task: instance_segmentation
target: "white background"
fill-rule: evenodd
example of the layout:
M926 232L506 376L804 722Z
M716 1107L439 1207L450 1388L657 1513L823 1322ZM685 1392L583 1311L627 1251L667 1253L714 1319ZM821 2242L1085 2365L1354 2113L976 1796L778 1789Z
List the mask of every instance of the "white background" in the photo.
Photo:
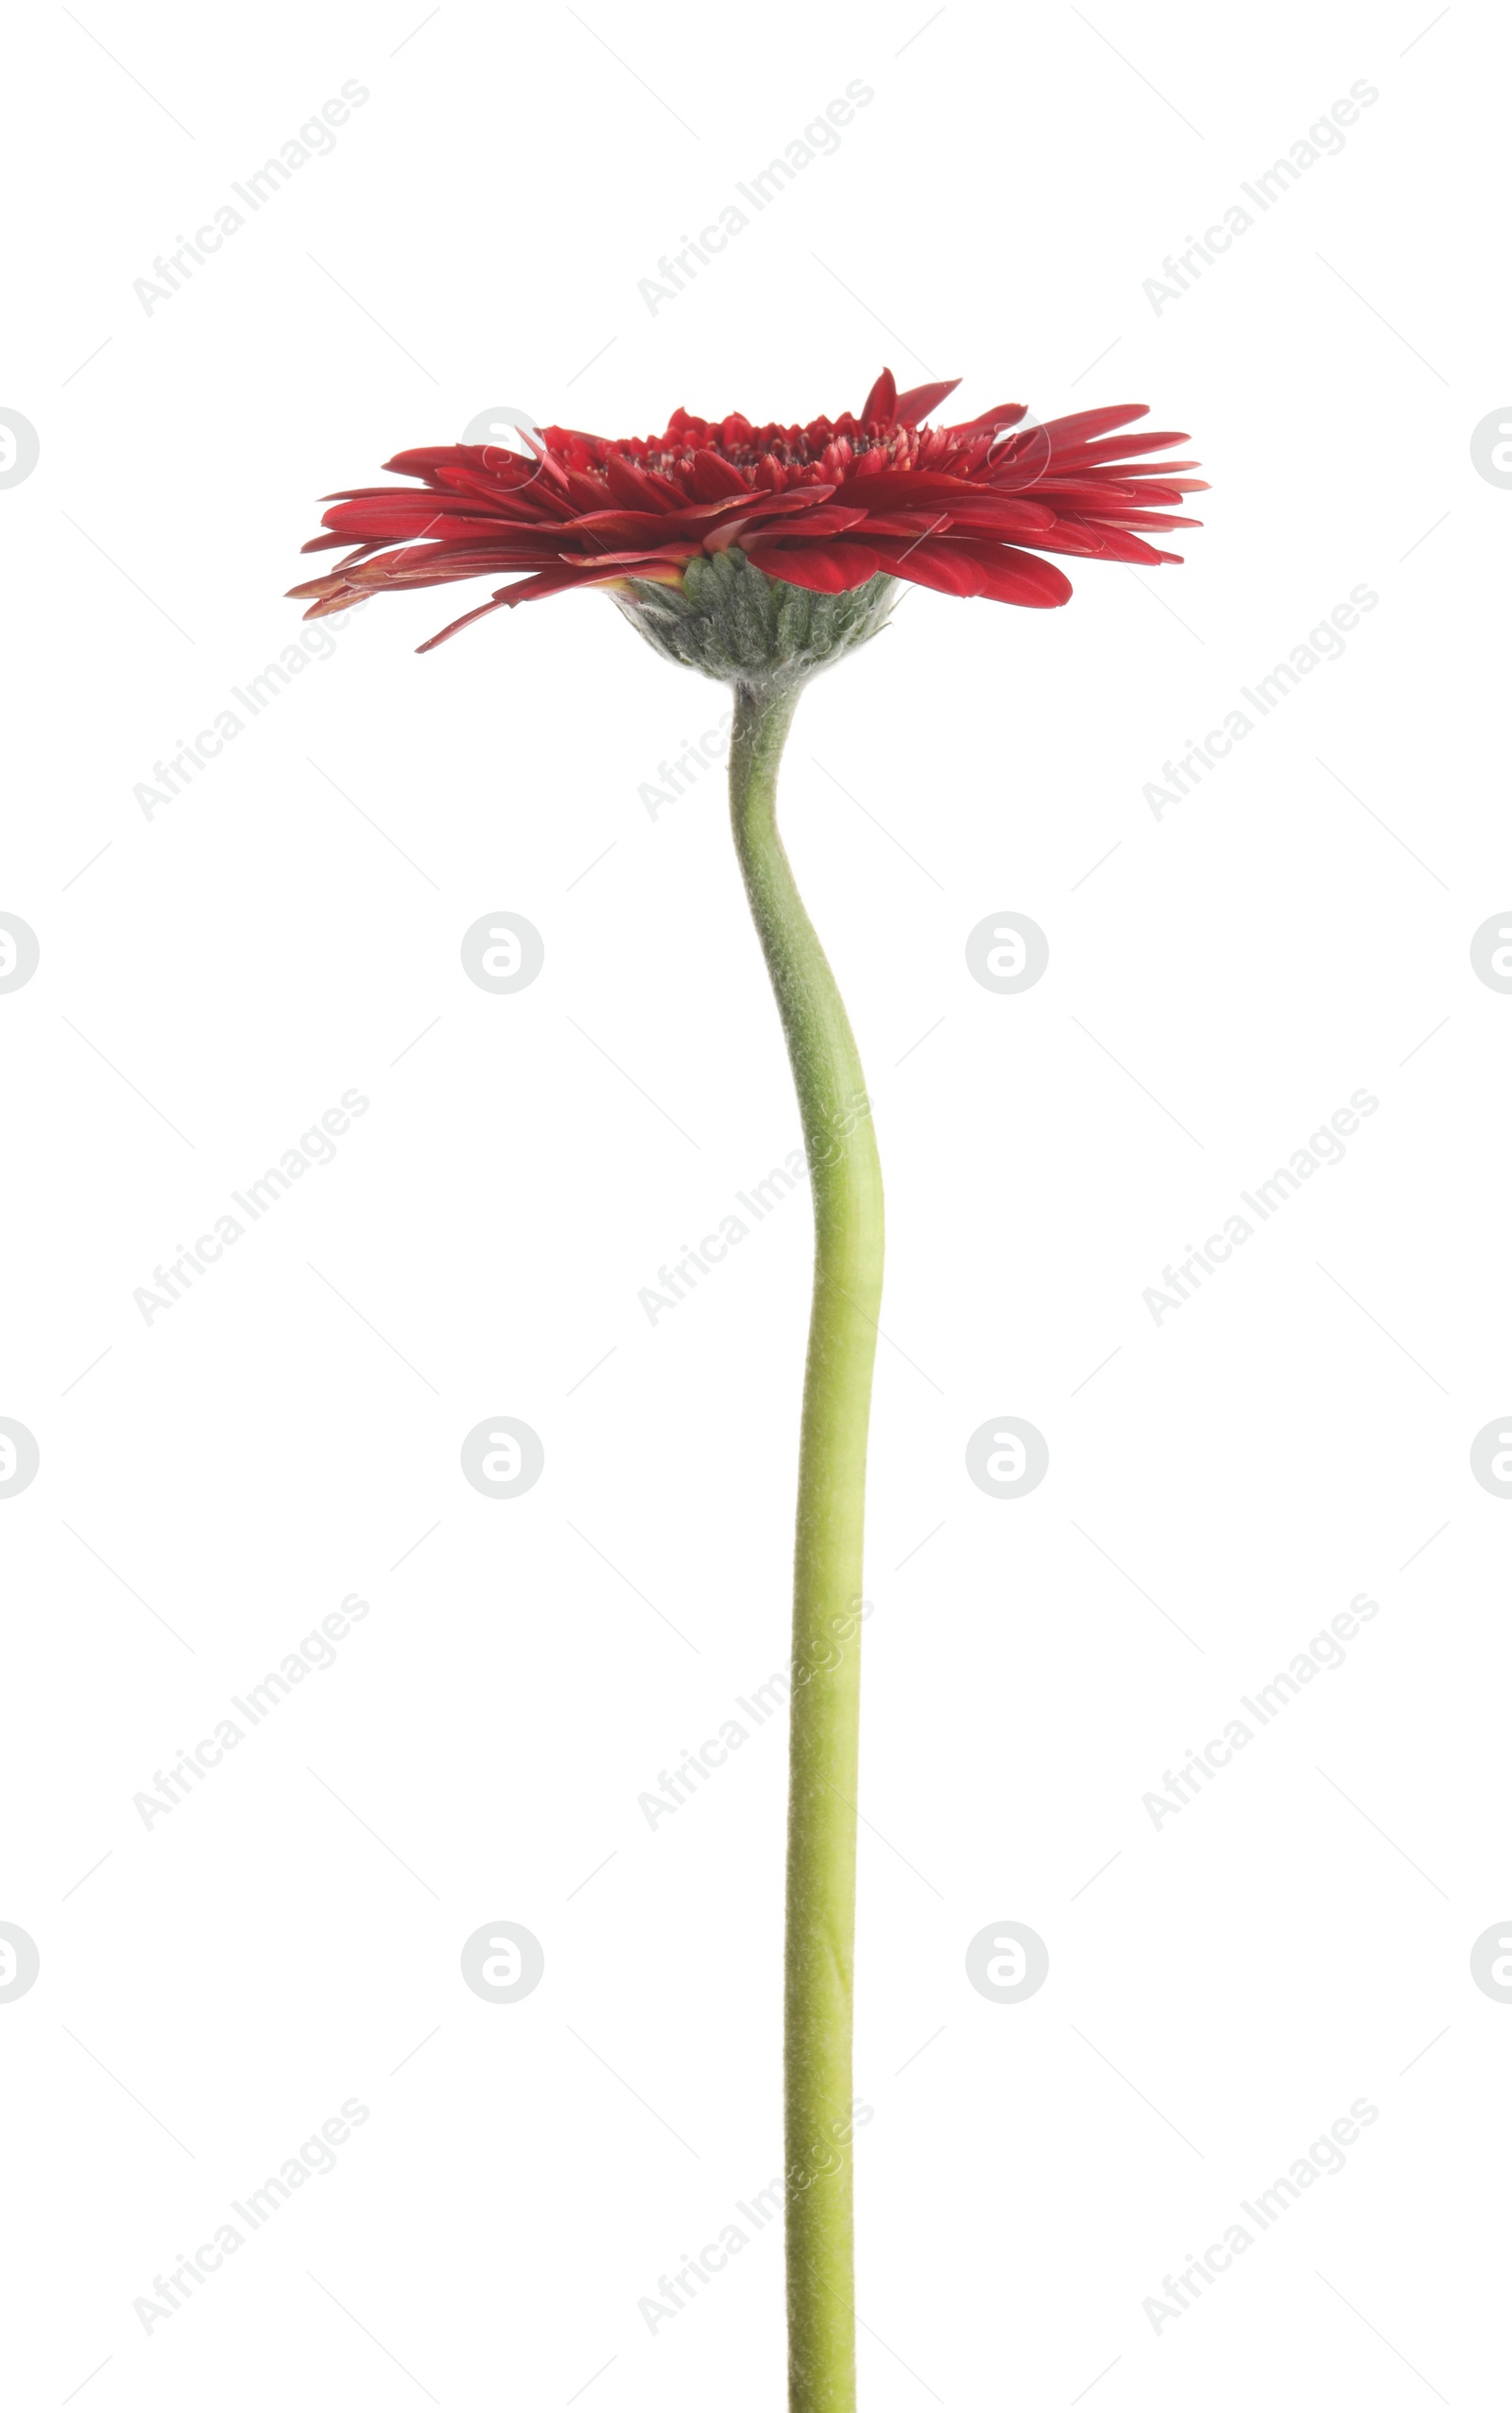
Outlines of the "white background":
M1503 2386L1508 2009L1471 1984L1470 1944L1507 1911L1507 1507L1471 1478L1470 1439L1512 1405L1505 1213L1509 1000L1473 976L1469 936L1512 899L1502 728L1509 494L1475 473L1469 434L1508 394L1496 188L1508 59L1489 7L965 7L751 12L319 7L279 18L96 3L21 17L9 40L5 390L40 433L40 466L4 492L5 908L39 933L40 971L1 1003L8 1217L0 1409L38 1437L40 1475L0 1508L4 1560L4 1917L37 1939L41 1978L3 2006L8 2398L19 2406L776 2406L783 2387L777 2225L654 2335L637 2305L778 2173L782 1744L775 1719L654 1833L636 1800L782 1662L809 1233L795 1198L654 1329L636 1294L798 1141L782 1047L733 869L717 767L653 819L637 789L724 707L589 595L496 616L424 661L410 649L481 591L381 601L150 819L132 791L291 641L318 496L502 404L611 435L661 427L673 405L794 420L859 405L876 371L966 378L952 412L1147 401L1212 479L1179 570L1071 563L1073 604L1043 614L909 593L889 633L806 695L784 772L785 829L868 1060L889 1188L889 1263L873 1438L858 1970L859 2301L868 2406L1489 2405ZM1364 1590L1381 1613L1200 1799L1156 1829L1141 1799ZM1362 1087L1380 1111L1189 1303L1155 1324L1141 1294ZM350 1088L371 1101L336 1150L150 1326L132 1295ZM149 1832L132 1801L352 1591L371 1604L337 1654ZM1361 583L1379 607L1198 788L1157 820L1141 790ZM638 285L856 78L875 101L692 285L652 313ZM146 2335L132 2304L351 2097L370 2118L191 2301ZM146 312L132 286L351 78L369 102L180 291ZM1379 2120L1198 2302L1157 2332L1142 2306L1362 2096ZM1183 298L1156 311L1143 287L1361 78L1380 100ZM545 1980L511 2008L462 1986L462 1940L502 1917L542 1939ZM543 1479L505 1504L462 1481L461 1437L501 1413L541 1434ZM1019 2008L971 1990L966 1943L1005 1917L1044 1936L1049 1982ZM1043 924L1050 971L1016 998L972 982L966 932L1008 908ZM1005 1413L1045 1433L1049 1477L1018 1503L972 1488L966 1438ZM463 976L461 932L503 909L544 934L542 976L501 999Z

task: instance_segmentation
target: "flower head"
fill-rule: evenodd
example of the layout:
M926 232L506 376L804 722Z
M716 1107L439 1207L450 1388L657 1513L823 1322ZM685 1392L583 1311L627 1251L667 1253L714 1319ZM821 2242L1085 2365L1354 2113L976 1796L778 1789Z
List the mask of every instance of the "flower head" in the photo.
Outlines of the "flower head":
M816 641L823 657L837 626L851 645L880 627L895 580L1039 609L1068 601L1071 582L1044 553L1155 564L1180 560L1149 540L1194 522L1169 509L1200 487L1190 461L1150 462L1146 457L1189 440L1174 433L1115 434L1146 415L1146 405L1116 405L1039 424L1021 405L1004 405L953 427L923 425L958 380L898 391L885 370L857 416L757 428L739 413L710 422L678 409L662 436L611 440L554 425L530 434L531 457L490 445L423 448L395 456L386 469L421 481L419 488L350 489L334 498L307 552L354 545L339 567L291 591L319 618L381 591L524 573L427 641L422 652L491 611L578 586L605 586L660 647L724 678L741 672L745 604L762 596L750 643L765 663ZM840 614L765 595L767 582L815 597L857 596ZM711 618L718 624L713 652L697 633Z

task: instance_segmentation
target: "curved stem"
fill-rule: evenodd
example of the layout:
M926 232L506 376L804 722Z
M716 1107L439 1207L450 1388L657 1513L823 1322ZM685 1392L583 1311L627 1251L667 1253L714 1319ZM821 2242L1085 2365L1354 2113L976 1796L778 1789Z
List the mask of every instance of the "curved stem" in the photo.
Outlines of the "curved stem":
M795 1564L784 2028L787 2271L790 2413L852 2413L855 2403L851 2132L851 2043L860 1634L866 1452L883 1271L884 1224L880 1164L859 1057L834 978L799 896L775 820L777 767L800 690L794 684L737 684L730 757L731 815L737 853L787 1041L812 1180L816 1234L815 1279L802 1412Z

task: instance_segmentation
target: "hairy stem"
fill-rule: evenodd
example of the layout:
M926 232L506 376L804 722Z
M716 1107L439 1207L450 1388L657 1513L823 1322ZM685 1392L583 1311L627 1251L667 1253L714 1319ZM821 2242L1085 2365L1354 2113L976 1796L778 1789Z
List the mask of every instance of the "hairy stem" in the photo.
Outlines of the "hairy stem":
M855 2399L851 2121L851 2044L861 1606L866 1454L885 1245L880 1165L859 1055L834 978L799 893L776 823L777 767L800 688L793 683L737 683L730 759L731 815L737 853L787 1041L812 1179L816 1238L814 1290L803 1399L795 1560L784 2016L786 2233L790 2413L853 2413Z

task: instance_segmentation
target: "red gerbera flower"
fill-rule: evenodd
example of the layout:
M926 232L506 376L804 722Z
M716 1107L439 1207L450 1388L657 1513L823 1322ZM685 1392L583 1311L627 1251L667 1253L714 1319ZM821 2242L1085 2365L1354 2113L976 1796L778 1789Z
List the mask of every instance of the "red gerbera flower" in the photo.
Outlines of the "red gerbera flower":
M855 2413L851 2156L823 2141L850 2139L856 1776L867 1441L883 1285L882 1174L859 1053L838 989L795 881L776 817L779 760L804 685L885 628L900 581L1037 608L1065 603L1071 585L1045 553L1156 564L1178 559L1148 540L1194 522L1169 514L1194 486L1188 462L1146 459L1185 437L1114 433L1146 415L1142 405L1085 412L1040 426L1016 404L952 427L921 424L954 386L936 383L900 394L885 371L857 417L759 429L738 413L714 423L676 412L663 436L613 442L558 426L530 431L531 458L490 446L449 446L400 454L387 468L421 480L421 489L365 489L335 498L311 550L354 545L342 566L294 590L321 617L385 589L524 574L428 642L433 645L489 611L576 586L600 586L659 655L731 685L730 798L734 846L788 1047L812 1186L816 1272L799 1454L794 1592L792 1690L784 2026L789 2395L794 2413Z
M303 550L356 545L338 569L291 590L319 618L378 592L507 573L527 574L429 639L421 652L491 611L574 587L644 581L680 588L686 562L737 547L772 580L833 596L886 575L952 594L1033 607L1062 605L1072 593L1068 578L1040 554L1055 553L1149 564L1181 560L1149 543L1150 536L1199 524L1168 511L1206 482L1189 477L1193 461L1146 462L1141 457L1190 440L1177 433L1113 434L1146 414L1146 405L1118 405L1029 425L1023 405L1005 405L954 427L921 425L959 380L898 391L885 370L857 417L820 418L805 427L754 426L737 412L715 423L676 410L663 436L612 440L553 425L529 436L533 459L492 445L422 448L395 456L386 469L421 480L421 487L345 490L323 514L326 530Z

